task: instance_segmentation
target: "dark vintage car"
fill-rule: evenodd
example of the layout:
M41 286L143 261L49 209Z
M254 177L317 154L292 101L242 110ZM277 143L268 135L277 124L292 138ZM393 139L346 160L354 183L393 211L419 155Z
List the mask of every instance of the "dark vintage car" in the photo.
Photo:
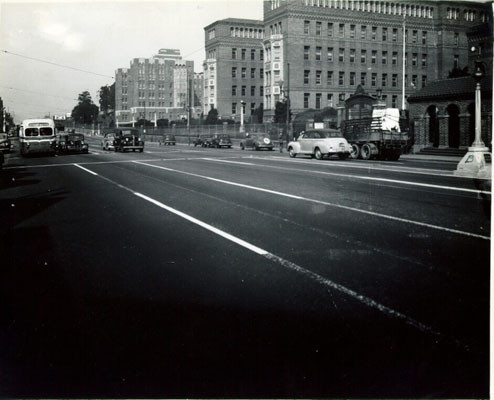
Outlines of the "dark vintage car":
M224 147L231 148L232 146L232 142L230 136L227 134L215 134L206 142L206 146L209 147L221 148Z
M117 129L113 131L114 137L113 143L115 152L136 151L143 152L144 148L144 142L140 137L138 129L132 128L123 128L121 129Z
M76 153L88 153L88 145L85 141L84 135L82 134L71 133L67 133L59 136L57 146L57 150L59 154Z
M176 140L174 135L168 134L166 134L162 136L159 141L159 145L176 145Z
M194 147L198 146L205 147L206 147L209 142L210 144L211 138L211 136L209 135L198 135L193 141Z
M0 133L0 151L2 154L5 153L9 153L11 150L12 149L12 145L7 133Z
M251 148L253 150L260 150L262 149L273 150L273 145L272 141L267 133L254 133L252 134L247 134L246 138L240 142L240 147L243 151L247 148Z

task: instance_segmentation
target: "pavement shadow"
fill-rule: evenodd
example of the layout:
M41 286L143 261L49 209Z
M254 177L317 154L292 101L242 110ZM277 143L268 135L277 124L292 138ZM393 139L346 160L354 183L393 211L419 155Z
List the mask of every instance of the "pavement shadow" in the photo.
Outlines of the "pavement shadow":
M30 185L39 183L41 181L38 179L33 179L34 173L25 168L14 168L8 169L0 170L0 190L4 189L17 187Z

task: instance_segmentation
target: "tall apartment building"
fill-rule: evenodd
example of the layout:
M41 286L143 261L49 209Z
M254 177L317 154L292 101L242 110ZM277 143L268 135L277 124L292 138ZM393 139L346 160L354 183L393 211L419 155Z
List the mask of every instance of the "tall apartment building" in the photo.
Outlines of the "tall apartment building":
M116 122L128 125L142 118L152 121L162 119L175 120L187 117L187 108L192 102L187 99L192 97L192 87L195 79L194 68L194 62L183 60L180 54L180 50L172 49L160 49L157 55L150 58L136 58L130 61L130 68L121 68L116 70L115 77L115 92ZM202 104L197 104L192 114L196 117L200 116L202 109Z
M408 2L356 0L264 0L264 114L266 121L272 118L276 102L282 100L289 78L289 93L292 112L297 113L309 108L335 107L356 91L356 87L361 84L368 93L376 93L379 88L388 106L402 108L403 83L406 95L425 86L428 81L446 78L452 69L465 67L469 63L467 30L489 18L489 5L480 3L448 1ZM403 60L405 65L404 75L402 70Z
M217 109L220 118L240 121L241 104L244 104L244 116L248 119L263 102L263 81L264 77L263 64L263 52L262 41L264 36L263 21L231 18L217 21L205 27L205 43L206 59L203 64L204 76L204 99L203 104L205 116L213 108Z

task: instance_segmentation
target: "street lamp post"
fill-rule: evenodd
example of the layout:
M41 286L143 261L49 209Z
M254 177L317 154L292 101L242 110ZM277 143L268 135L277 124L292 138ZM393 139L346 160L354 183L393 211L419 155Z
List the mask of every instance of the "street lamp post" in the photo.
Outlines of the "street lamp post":
M456 175L480 178L490 178L491 172L486 162L486 154L489 159L491 156L489 150L485 145L481 138L481 87L480 82L485 72L485 65L480 61L475 61L475 66L473 76L476 82L475 93L475 138L467 153L459 163L455 172Z
M244 107L246 103L244 100L241 100L240 103L240 118L241 116L240 125L240 132L242 133L245 131L244 126Z

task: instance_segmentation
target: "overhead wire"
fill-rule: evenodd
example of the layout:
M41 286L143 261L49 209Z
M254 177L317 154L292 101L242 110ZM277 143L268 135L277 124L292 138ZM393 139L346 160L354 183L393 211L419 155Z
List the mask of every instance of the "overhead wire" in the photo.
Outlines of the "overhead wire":
M11 87L0 85L0 87L7 89L21 91L31 93L38 94L46 96L54 97L58 98L63 99L74 101L78 101L78 99L71 98L62 96L49 94L44 92L38 92L24 89L14 88L16 87Z

